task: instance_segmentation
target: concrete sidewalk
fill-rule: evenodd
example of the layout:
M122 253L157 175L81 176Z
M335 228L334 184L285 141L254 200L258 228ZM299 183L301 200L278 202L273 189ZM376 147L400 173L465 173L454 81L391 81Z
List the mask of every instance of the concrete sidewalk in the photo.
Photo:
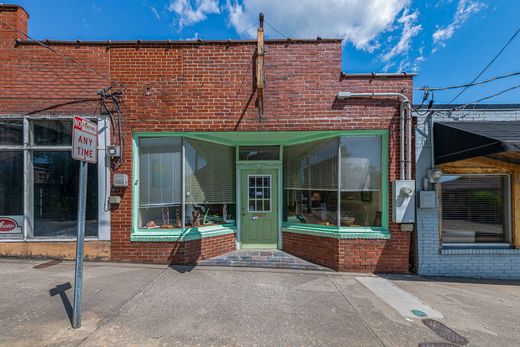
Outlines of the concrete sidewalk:
M422 342L448 343L419 319L405 318L356 279L356 275L324 272L266 269L200 267L175 269L164 266L110 263L86 263L85 274L82 328L72 330L66 311L73 299L73 289L51 296L50 291L73 285L74 262L66 262L35 270L34 265L45 262L41 260L0 259L0 346L162 346L166 345L263 346L315 346L319 345L342 346L417 346ZM471 346L516 346L520 338L518 323L520 308L520 283L444 280L428 280L414 276L387 276L391 282L443 314L441 322L467 339Z

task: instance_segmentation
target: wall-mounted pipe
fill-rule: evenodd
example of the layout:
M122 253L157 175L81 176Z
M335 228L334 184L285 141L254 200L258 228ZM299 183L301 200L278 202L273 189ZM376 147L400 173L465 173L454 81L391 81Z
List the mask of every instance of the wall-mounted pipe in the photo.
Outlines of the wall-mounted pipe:
M400 110L400 179L411 179L411 151L412 132L411 111L411 107L409 99L404 94L391 92L356 93L354 92L340 92L336 94L336 99L359 98L386 97L397 97L401 99ZM406 145L406 157L405 157L405 143Z

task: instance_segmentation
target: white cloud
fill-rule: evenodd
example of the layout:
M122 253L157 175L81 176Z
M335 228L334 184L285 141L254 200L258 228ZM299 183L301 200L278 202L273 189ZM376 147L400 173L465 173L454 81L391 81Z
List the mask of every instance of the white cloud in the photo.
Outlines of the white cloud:
M487 6L480 2L475 1L471 0L459 0L457 6L453 19L451 23L445 27L440 28L435 31L432 36L433 43L438 46L433 49L434 53L438 47L445 47L445 41L449 39L454 35L455 31L461 27L469 18L472 14L476 13Z
M400 39L394 47L390 50L384 54L381 57L384 62L387 62L395 57L400 55L407 54L411 47L411 42L414 37L418 35L422 28L421 24L416 24L418 19L419 11L417 10L411 13L410 14L408 9L405 9L402 16L398 19L398 23L402 25L403 27Z
M266 22L271 24L287 37L307 38L326 37L341 38L351 43L357 48L370 52L379 47L377 40L380 33L391 30L398 15L410 5L410 0L340 0L327 2L311 0L243 0L239 2L235 0L227 0L226 7L230 24L239 33L246 37L255 37L256 33L255 23L257 23L259 12L264 12ZM271 36L280 36L274 31L266 25L266 35Z
M176 22L180 30L186 26L195 24L206 19L208 14L220 14L220 9L218 5L218 0L174 0L169 3L168 9L170 12L174 12L177 16Z
M151 8L152 13L153 13L157 20L160 20L160 16L157 10L153 5Z

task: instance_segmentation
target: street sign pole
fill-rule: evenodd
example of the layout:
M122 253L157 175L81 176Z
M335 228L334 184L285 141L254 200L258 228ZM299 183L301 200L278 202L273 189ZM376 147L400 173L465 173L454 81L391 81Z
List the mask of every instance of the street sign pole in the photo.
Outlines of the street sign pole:
M80 161L78 202L77 227L76 258L75 270L74 299L72 325L74 329L81 327L81 306L82 292L83 270L84 244L85 230L86 206L88 163L97 163L97 124L75 115L73 122L72 140L72 158L76 160Z
M86 210L86 195L87 185L88 163L81 160L80 164L79 183L78 208L78 214L76 252L75 277L74 288L73 323L72 324L74 329L81 327L81 303L82 291L83 269L84 243Z

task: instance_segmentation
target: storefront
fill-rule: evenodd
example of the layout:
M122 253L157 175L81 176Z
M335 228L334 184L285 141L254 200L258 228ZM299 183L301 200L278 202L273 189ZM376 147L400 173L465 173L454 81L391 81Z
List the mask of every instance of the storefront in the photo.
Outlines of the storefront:
M472 110L453 111L440 105L427 116L418 116L418 124L422 124L417 133L417 186L419 196L416 250L417 270L419 274L428 275L512 279L520 279L520 210L518 206L520 199L520 118L517 105L481 105Z
M8 69L1 70L0 98L0 153L5 159L0 164L4 179L0 184L0 216L17 222L17 231L2 232L0 255L23 255L74 258L77 165L70 157L71 116L78 114L99 122L99 163L89 168L87 245L86 254L91 259L156 263L190 264L238 249L279 249L339 271L367 271L408 272L413 216L402 220L392 219L392 209L397 210L391 186L412 173L411 131L405 131L405 113L412 90L413 75L402 73L342 74L341 39L321 39L263 40L260 27L258 41L45 41L52 51L26 38L28 16L20 6L0 5L0 18L16 30L2 29L0 52L6 58ZM409 201L413 211L413 198L395 200ZM414 192L403 185L404 192Z
M64 116L19 116L5 116L1 118L0 135L0 216L3 226L0 232L0 241L23 241L42 242L39 247L46 248L45 243L55 241L63 242L74 241L76 237L77 205L79 163L73 160L70 153L71 147L72 118ZM105 167L106 124L104 118L92 117L99 125L99 163L90 165L88 180L89 187L87 198L86 225L85 231L87 241L110 239L109 216L107 201L107 193L108 171ZM31 251L26 249L26 254L31 256Z
M212 234L237 233L237 248L283 248L283 230L288 232L304 229L310 232L335 234L348 233L372 233L383 238L388 236L388 201L387 180L388 165L386 156L388 145L388 131L273 132L256 132L253 140L250 133L134 133L134 172L135 180L132 240L175 240L195 234Z

